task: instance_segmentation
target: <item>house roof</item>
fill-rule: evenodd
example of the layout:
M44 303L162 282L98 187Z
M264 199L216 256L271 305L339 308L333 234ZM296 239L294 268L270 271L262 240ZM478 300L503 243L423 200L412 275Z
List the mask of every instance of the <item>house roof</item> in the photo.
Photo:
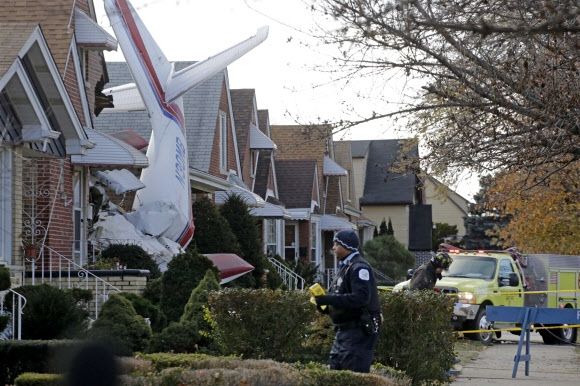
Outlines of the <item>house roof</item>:
M290 212L285 209L284 206L272 204L273 203L266 202L264 207L252 207L250 210L250 214L255 217L265 218L284 219L290 219Z
M244 152L251 135L250 128L252 122L258 123L253 120L253 116L256 112L254 108L255 106L255 89L231 89L230 92L233 112L235 123L237 140L241 165L244 165L245 152Z
M184 95L183 101L189 162L190 167L208 173L210 165L220 101L227 70L224 70ZM105 109L95 120L94 125L96 129L110 134L123 130L133 130L146 139L150 138L152 127L146 111L138 111L115 113L109 112ZM134 82L125 62L106 62L110 81L106 88ZM194 63L193 61L174 62L176 70L180 70Z
M418 180L416 174L404 174L392 171L390 168L399 158L399 153L401 149L400 141L395 139L393 140L374 140L369 144L365 183L363 194L360 200L360 205L410 205L414 203ZM411 156L418 155L418 149L415 147L411 152Z
M261 151L258 157L258 162L255 174L254 186L253 191L262 197L265 197L267 192L269 175L272 162L272 156L270 151Z
M370 140L359 140L357 141L350 141L351 151L352 157L355 158L364 158L366 155L368 151L369 146L372 141Z
M277 178L279 193L279 199L286 204L286 208L290 209L299 208L310 208L312 203L313 191L315 189L314 182L316 170L316 159L290 160L284 160L276 159Z

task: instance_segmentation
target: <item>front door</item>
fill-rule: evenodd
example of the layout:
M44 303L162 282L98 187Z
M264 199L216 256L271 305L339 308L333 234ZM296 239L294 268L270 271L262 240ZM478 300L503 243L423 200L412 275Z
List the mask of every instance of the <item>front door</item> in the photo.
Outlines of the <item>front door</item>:
M299 245L298 230L298 222L286 222L285 227L285 237L284 256L285 260L289 262L295 262L298 258Z

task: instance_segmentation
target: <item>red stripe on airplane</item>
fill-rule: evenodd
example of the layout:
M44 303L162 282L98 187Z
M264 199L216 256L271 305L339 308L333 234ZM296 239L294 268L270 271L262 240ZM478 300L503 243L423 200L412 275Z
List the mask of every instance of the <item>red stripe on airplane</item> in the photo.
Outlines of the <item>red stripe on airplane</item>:
M181 125L182 130L185 130L184 116L177 105L174 103L167 105L165 98L165 94L162 88L147 50L126 0L115 0L115 4L130 33L131 38L138 53L141 58L153 86L154 91L157 96L162 108L177 119Z

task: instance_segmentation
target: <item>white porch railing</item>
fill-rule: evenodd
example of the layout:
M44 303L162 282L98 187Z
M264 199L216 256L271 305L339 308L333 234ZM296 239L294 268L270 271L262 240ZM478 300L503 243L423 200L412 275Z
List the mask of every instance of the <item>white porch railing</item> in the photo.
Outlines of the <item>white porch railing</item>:
M48 246L43 246L36 257L25 260L30 263L31 281L32 285L45 283L56 284L58 288L82 288L92 290L94 298L94 311L90 312L98 319L99 310L99 306L107 300L110 293L118 293L123 291L92 273L84 267L77 264L72 260L62 255ZM26 279L26 271L22 280L23 284Z
M5 291L0 291L0 315L10 315L10 320L5 330L0 332L0 340L14 339L15 335L17 340L21 340L22 320L23 309L26 304L26 298L22 295L12 289L9 289ZM12 293L12 310L9 312L5 310L4 303L6 296ZM18 297L16 302L15 297Z
M282 278L285 285L290 289L299 290L303 290L305 285L305 279L300 276L293 271L277 260L273 258L269 258L269 260L276 268L278 272Z

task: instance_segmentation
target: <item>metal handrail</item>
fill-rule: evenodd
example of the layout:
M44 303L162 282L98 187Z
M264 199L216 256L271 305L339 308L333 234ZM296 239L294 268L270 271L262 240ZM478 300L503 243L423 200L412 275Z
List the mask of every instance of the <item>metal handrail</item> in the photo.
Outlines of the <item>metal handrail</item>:
M120 294L121 290L108 282L95 275L91 272L48 246L45 245L41 247L38 258L34 259L26 259L31 263L32 279L32 285L35 285L36 273L36 262L40 259L40 278L41 284L47 282L51 283L58 280L58 288L62 289L63 285L63 278L68 285L68 288L79 287L83 284L83 281L74 286L71 281L71 272L76 270L79 278L84 279L84 285L85 289L89 289L89 286L94 287L95 319L98 318L99 308L99 304L104 302L112 291ZM58 271L58 277L53 277L53 270ZM48 263L45 258L45 251L48 251ZM94 284L89 283L90 280L94 280Z
M274 258L269 257L269 260L275 267L282 278L285 285L290 289L298 290L303 290L305 285L305 279Z

